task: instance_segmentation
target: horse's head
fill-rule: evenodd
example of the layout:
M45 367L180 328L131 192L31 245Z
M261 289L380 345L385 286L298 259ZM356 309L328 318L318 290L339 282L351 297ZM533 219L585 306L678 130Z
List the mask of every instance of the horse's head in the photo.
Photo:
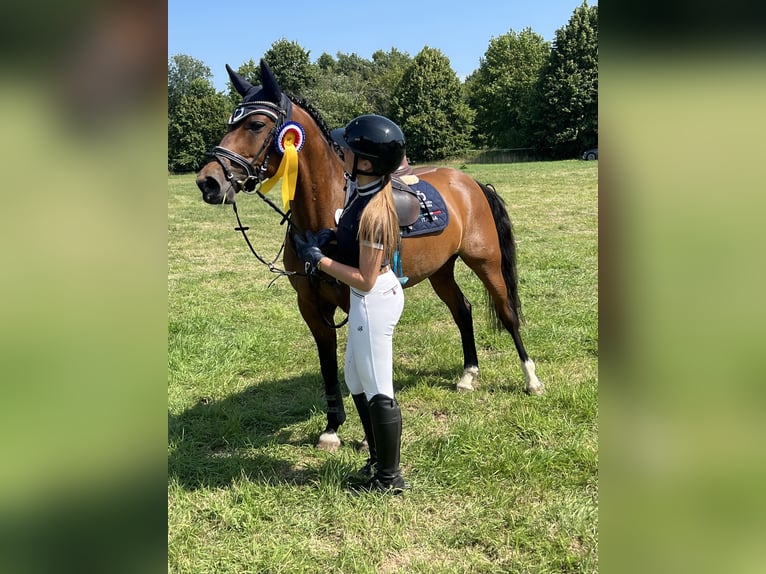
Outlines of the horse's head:
M219 144L211 152L213 159L199 171L196 181L205 201L212 204L233 203L239 190L251 191L276 172L279 161L274 156L277 132L284 122L292 116L292 102L281 90L268 66L261 60L261 70L262 86L254 86L227 65L226 69L235 88L244 99L232 113L228 121L228 130Z

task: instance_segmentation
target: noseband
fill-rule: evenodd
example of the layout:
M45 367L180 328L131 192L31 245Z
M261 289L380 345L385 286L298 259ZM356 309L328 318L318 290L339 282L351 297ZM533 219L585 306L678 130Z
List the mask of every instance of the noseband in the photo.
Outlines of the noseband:
M218 145L205 155L216 160L221 167L227 180L234 188L236 192L243 191L247 193L252 193L260 188L265 179L265 174L268 168L274 141L276 133L288 118L289 111L273 103L265 101L255 101L241 104L235 109L228 121L228 125L232 126L249 116L255 114L267 116L274 121L274 125L251 161L240 154ZM229 167L235 163L246 175L245 179L237 180ZM262 162L257 161L263 156ZM223 160L228 160L229 166Z

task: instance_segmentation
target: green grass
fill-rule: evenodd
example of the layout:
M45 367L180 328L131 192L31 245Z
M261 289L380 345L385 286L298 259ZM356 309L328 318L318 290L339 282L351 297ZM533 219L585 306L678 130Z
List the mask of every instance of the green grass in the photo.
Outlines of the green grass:
M349 418L339 431L343 444L335 455L313 448L325 424L323 390L314 343L297 309L295 295L285 278L268 287L274 276L255 260L234 228L232 208L204 205L191 175L169 177L168 460L168 569L175 573L329 573L597 572L598 468L597 162L556 162L463 166L476 179L493 183L507 203L517 239L521 297L526 321L521 334L548 392L540 398L523 394L523 377L510 335L494 332L483 310L484 295L480 282L460 263L456 277L473 304L481 372L480 387L471 394L457 394L453 388L463 368L459 336L446 308L424 283L407 290L405 310L395 336L395 381L403 415L402 467L413 488L401 497L353 496L344 489L344 480L362 464L365 456L356 449L363 433L350 397L344 397ZM284 232L275 214L255 197L241 199L240 212L258 250L270 260L278 250ZM341 360L345 342L344 330L339 333Z

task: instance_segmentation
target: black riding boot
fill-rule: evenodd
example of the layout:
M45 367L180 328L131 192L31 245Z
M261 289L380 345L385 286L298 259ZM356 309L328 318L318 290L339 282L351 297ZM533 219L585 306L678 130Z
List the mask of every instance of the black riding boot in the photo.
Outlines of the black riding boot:
M370 415L369 403L366 397L365 393L351 395L355 405L361 421L369 451L369 456L364 466L359 470L359 474L367 478L372 477L374 468L377 461L376 450L376 445Z
M373 397L369 404L369 410L375 441L377 458L376 471L369 484L369 490L390 491L398 494L404 489L410 487L405 482L401 474L400 465L400 451L402 427L401 411L395 399L379 394Z

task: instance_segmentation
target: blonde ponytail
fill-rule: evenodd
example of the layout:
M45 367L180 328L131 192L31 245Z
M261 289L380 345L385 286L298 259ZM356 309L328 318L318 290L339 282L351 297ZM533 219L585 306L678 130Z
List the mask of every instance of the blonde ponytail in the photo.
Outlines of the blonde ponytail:
M398 248L400 239L398 218L394 202L390 179L383 188L373 196L361 215L359 229L359 242L368 242L374 244L381 244L383 248L383 261L392 262L394 253Z

